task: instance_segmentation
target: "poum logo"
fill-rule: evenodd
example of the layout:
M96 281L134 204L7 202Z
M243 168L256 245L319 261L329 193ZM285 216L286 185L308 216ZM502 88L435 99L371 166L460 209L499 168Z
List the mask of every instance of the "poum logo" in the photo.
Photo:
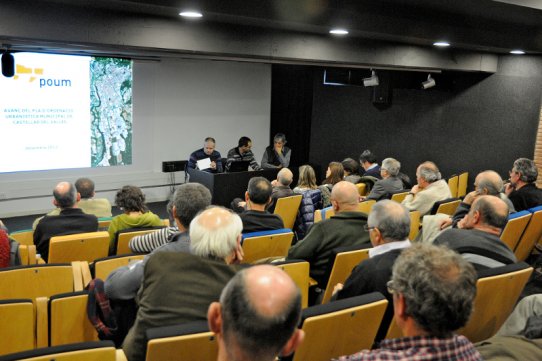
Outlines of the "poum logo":
M18 63L16 66L16 72L13 78L14 80L18 80L20 76L28 76L28 81L33 82L38 79L38 75L44 75L44 69L36 67L36 68L27 67ZM55 79L39 77L39 88L48 87L71 87L71 80L67 79Z

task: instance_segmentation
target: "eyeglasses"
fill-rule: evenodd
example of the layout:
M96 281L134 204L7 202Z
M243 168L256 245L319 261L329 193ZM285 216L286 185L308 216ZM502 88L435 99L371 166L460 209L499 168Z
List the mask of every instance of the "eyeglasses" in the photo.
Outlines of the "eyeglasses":
M372 230L378 228L376 227L371 227L366 224L363 226L363 227L365 231L369 231L368 232Z

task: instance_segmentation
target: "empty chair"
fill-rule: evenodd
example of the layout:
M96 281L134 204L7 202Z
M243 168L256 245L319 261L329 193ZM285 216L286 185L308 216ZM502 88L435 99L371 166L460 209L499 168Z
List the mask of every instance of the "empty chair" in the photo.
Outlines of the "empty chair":
M293 232L288 228L275 230L247 233L243 235L242 246L244 253L243 263L252 263L260 259L272 257L285 257L287 254L293 238Z
M418 234L420 229L420 211L414 210L416 211L411 211L409 212L411 221L409 237L410 240L414 240Z
M109 236L107 232L103 231L101 232L95 232L83 233L61 236L56 236L51 238L49 248L48 263L60 263L76 261L84 261L91 262L98 258L107 257L109 245Z
M206 321L196 321L183 324L148 329L146 333L148 341L147 348L146 361L172 361L176 360L183 361L216 361L218 353L218 346L214 333L210 332Z
M34 245L19 245L19 256L21 264L22 265L31 265L36 264L38 263L36 250L36 246Z
M2 323L2 327L0 327L0 355L34 349L35 345L35 327L36 323L34 305L31 299L14 299L8 300L0 301L0 319ZM4 288L6 286L2 284Z
M532 216L533 215L529 212L526 210L510 214L508 218L508 221L501 234L500 238L511 250L515 249L518 243Z
M521 293L533 270L528 264L521 262L514 264L508 265L501 267L480 271L477 283L477 294L474 303L474 310L466 326L456 332L459 334L465 335L472 342L478 342L494 336L512 311Z
M278 198L275 205L274 214L281 216L285 228L293 229L301 201L303 195L293 195L293 196Z
M329 264L332 265L328 282L323 295L322 304L329 302L330 298L331 298L334 286L338 283L344 283L351 273L354 267L358 265L362 261L368 258L369 248L361 249L358 247L341 247L333 250L330 259Z
M310 268L309 262L302 260L287 260L284 261L273 263L273 265L285 271L289 275L300 290L302 301L301 299L302 308L306 308L308 304L309 272Z
M105 257L100 259L95 260L92 267L93 273L93 278L99 278L105 281L111 272L117 268L128 265L131 261L140 260L144 259L144 255L137 255L125 255Z
M320 210L315 211L315 218L314 216L315 223L320 221L331 217L335 215L335 211L334 211L333 207L327 207ZM369 200L361 202L360 202L358 206L358 211L363 212L369 214L372 208L372 206L377 202L374 200Z
M48 312L48 328L49 332L50 346L54 346L80 342L93 341L97 341L98 337L97 332L87 317L87 309L88 291L81 291L54 295L49 299Z
M358 190L358 192L360 196L363 196L367 195L367 185L364 183L357 183L356 186Z
M459 176L455 175L452 175L448 180L448 185L450 189L450 194L451 192L452 197L457 197L458 192L458 188Z
M363 349L371 349L388 302L381 293L371 293L366 295L358 296L322 305L314 306L303 310L300 328L305 331L305 339L293 356L294 361L310 360L315 361L326 361L342 355L348 355Z
M438 213L442 214L453 215L461 202L460 198L454 197L435 202L430 212L431 216Z
M376 200L365 200L367 201L360 202L358 207L358 211L368 214L371 212L372 207L376 202Z
M459 175L457 197L458 197L462 198L466 196L467 192L467 188L468 182L469 173L468 172L464 172Z
M526 260L539 240L542 238L542 205L528 210L532 215L532 216L519 241L514 252L518 261L522 261Z
M396 193L391 194L391 195L390 199L399 203L401 203L409 193L410 191L411 190L407 190L405 191L400 191Z
M160 226L158 227L132 228L122 230L117 233L115 247L114 246L115 251L114 254L118 255L131 254L133 253L129 247L129 242L133 237L146 234L152 232L156 231L156 230L164 227Z
M96 341L90 342L72 344L52 347L47 347L1 356L0 361L51 361L55 360L60 361L121 361L126 359L121 350L116 350L112 341Z
M112 217L100 217L102 218L98 218L98 230L103 231L101 230L107 231L108 228L112 220Z
M31 229L27 230L23 230L14 232L9 234L10 237L15 240L22 245L34 245L33 238L33 231L34 230Z

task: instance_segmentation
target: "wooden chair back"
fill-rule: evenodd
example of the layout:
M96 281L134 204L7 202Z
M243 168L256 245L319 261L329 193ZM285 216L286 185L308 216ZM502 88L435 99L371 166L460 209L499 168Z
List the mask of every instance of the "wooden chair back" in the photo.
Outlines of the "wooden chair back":
M450 216L454 214L461 201L460 199L450 199L445 202L440 203L437 209L436 210L436 214L445 214L450 215Z
M145 229L143 230L127 232L119 232L117 240L116 255L121 255L134 254L129 247L129 241L136 236L144 235L153 232L155 232L159 229Z
M369 249L358 249L344 252L340 252L336 254L326 288L323 295L322 304L328 303L332 295L333 289L337 283L344 283L351 273L354 267L358 265L362 261L368 258Z
M390 199L393 201L400 203L404 200L409 193L409 189L408 191L401 192L392 194Z
M367 195L367 185L364 183L358 183L356 184L355 184L358 190L358 194L361 196L363 196Z
M109 236L108 232L103 231L99 232L95 232L83 233L61 236L52 237L50 241L49 250L48 263L60 263L76 261L84 261L91 262L96 259L106 257L108 253L109 245Z
M142 260L145 255L135 255L131 255L115 256L107 257L95 260L94 265L93 263L94 277L92 278L99 278L105 281L111 272L117 268L128 265L131 261L138 260Z
M168 361L172 360L193 361L216 361L218 354L218 346L216 338L213 333L209 331L206 321L199 321L186 324L174 326L167 326L158 328L154 328L147 330L147 348L146 361Z
M514 252L518 261L525 261L532 251L535 246L539 241L542 237L542 206L540 206L535 208L529 209L529 212L533 214L514 251Z
M531 212L525 211L521 211L512 214L509 216L508 221L501 234L500 238L511 250L515 250L515 249L527 226L532 216Z
M30 229L28 230L24 230L11 233L8 236L15 240L20 244L23 245L34 245L33 240L33 231L34 230Z
M458 186L457 197L465 197L467 193L468 180L469 174L468 172L464 172L459 175L458 182Z
M38 263L37 257L36 246L34 245L19 245L19 255L21 263L21 265L33 265Z
M420 229L421 221L421 215L420 211L415 210L409 212L411 223L410 227L409 240L414 240L418 234Z
M316 210L315 213L314 222L316 223L322 220L327 219L335 215L335 211L332 207L328 207L321 210ZM376 200L365 200L367 201L360 202L358 205L358 211L368 214L370 213L372 208L376 202Z
M450 194L451 192L452 197L457 197L458 192L458 188L459 176L455 175L452 175L448 180L448 185L450 189Z
M272 257L286 257L287 254L293 239L293 232L289 229L282 229L280 230L248 233L243 236L242 246L244 253L244 258L242 263L252 263L260 259Z
M376 200L365 200L367 201L360 202L358 206L358 211L368 214L370 213L372 208L376 202Z
M293 229L302 199L302 195L295 195L287 197L278 198L275 205L274 214L281 216L284 224L284 228Z
M29 298L33 300L39 297L50 297L57 294L82 290L82 285L80 268L72 267L72 264L49 264L47 265L34 265L14 267L0 269L0 285L10 285L0 287L0 300L10 299Z
M98 336L97 332L87 317L87 311L88 291L77 292L55 295L50 298L48 310L50 346L54 346L80 342L93 341L98 341Z
M91 361L122 361L126 360L122 350L117 351L112 341L95 341L93 342L77 343L73 344L51 347L38 348L33 350L10 354L2 357L1 361Z
M512 311L521 293L533 270L528 264L522 262L514 264L482 271L479 273L480 277L477 282L477 294L475 299L473 312L466 326L458 331L457 333L464 335L472 342L478 342L489 338L495 335Z
M348 355L363 349L370 349L382 320L388 301L379 293L373 293L365 295L354 297L308 308L303 311L301 328L306 332L304 341L295 352L293 356L294 361L306 360L317 361L326 361L344 355Z
M112 219L112 217L104 217L98 219L98 230L102 230L107 231L111 223Z
M310 264L306 261L300 260L291 260L287 261L275 263L272 264L284 271L289 275L300 290L302 299L302 308L308 307L308 299L309 277Z
M31 299L16 299L0 301L0 319L3 325L0 329L0 355L8 354L33 349L35 346L35 328L36 324L35 307Z

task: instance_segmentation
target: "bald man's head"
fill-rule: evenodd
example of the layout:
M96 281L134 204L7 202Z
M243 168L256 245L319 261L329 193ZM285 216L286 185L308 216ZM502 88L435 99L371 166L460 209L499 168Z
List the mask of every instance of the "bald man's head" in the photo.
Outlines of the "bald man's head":
M331 200L334 207L336 211L354 211L358 209L359 198L359 194L357 188L353 183L345 181L341 181L334 185L331 193Z
M299 290L288 275L283 271L273 266L267 265L263 266L256 266L240 271L233 277L224 289L220 298L222 321L222 331L227 352L230 356L228 360L273 360L285 346L292 337L297 329L301 311L301 296Z
M292 183L293 179L293 173L287 168L283 168L278 172L277 177L277 179L281 185L285 186L289 186Z
M501 176L496 172L491 170L487 170L478 174L475 179L475 187L477 191L481 194L486 195L493 195L497 196L502 190L503 186L503 182Z
M494 196L487 195L483 196L477 197L473 203L469 212L469 216L471 216L478 212L480 216L480 223L484 224L491 227L499 229L503 229L507 222L509 213L508 205L498 197Z
M54 204L61 209L74 207L74 206L78 200L76 189L71 183L67 182L61 182L56 185L53 191L54 200Z

